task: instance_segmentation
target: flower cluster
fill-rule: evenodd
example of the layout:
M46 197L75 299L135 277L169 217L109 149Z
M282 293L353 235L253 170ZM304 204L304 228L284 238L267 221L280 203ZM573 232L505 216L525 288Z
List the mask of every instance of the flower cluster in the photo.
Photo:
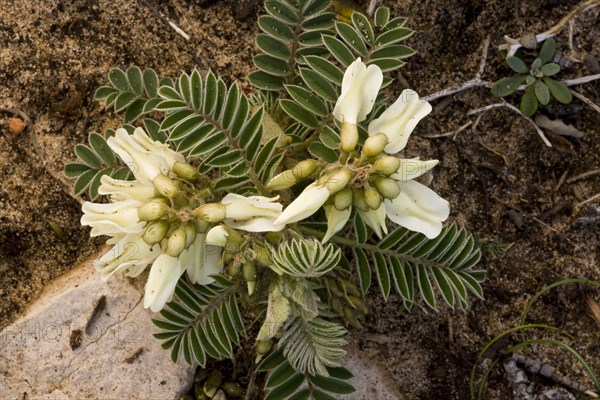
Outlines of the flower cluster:
M282 205L276 202L278 197L270 198L255 196L246 197L230 193L218 203L207 203L211 192L197 187L198 174L195 168L186 163L183 155L174 151L167 145L151 139L140 127L131 135L124 129L117 130L114 137L108 139L108 145L128 165L136 180L132 181L117 180L105 175L101 179L100 194L109 196L110 204L84 202L81 223L92 227L91 236L106 235L112 237L106 242L115 246L93 264L105 281L117 271L131 277L139 276L148 265L153 264L145 287L144 306L157 313L172 297L178 280L186 272L191 283L208 284L213 281L212 275L219 273L222 268L221 248L227 244L228 229L236 229L254 232L279 231L284 226L273 224L282 212Z
M419 100L417 93L411 90L404 90L398 99L378 117L368 124L368 137L359 152L357 148L359 137L357 124L365 120L371 112L383 80L382 70L376 65L367 66L358 58L348 68L343 77L341 94L334 108L333 116L340 124L340 160L324 169L318 179L309 185L283 212L275 224L286 224L299 221L308 217L324 206L328 223L324 242L344 227L354 206L363 220L381 238L387 231L386 218L413 231L421 232L429 238L436 238L442 230L442 223L449 215L449 203L430 189L414 180L435 166L438 160L421 161L417 159L402 159L395 155L406 147L409 137L419 121L431 111L431 105L427 102ZM293 179L288 186L298 181L301 176L308 177L314 174L314 169L303 168L299 171L291 171ZM283 188L282 181L283 173L276 177L270 182L269 187Z
M93 264L105 280L118 271L130 277L138 276L148 265L153 264L145 287L144 306L158 312L172 297L179 279L185 272L192 283L210 284L223 267L222 249L230 242L241 245L241 236L234 231L259 232L274 232L282 230L285 225L306 219L324 206L328 228L322 241L326 241L345 226L354 207L363 220L381 238L387 233L386 218L411 230L423 233L429 238L437 237L449 212L448 203L430 189L414 180L437 164L438 160L401 159L395 154L403 150L416 124L432 110L428 102L420 101L415 91L405 90L395 103L368 124L368 137L358 151L359 136L357 124L363 122L371 112L383 80L381 69L375 65L367 66L358 59L344 73L341 94L332 113L340 125L340 157L337 163L326 165L316 160L305 160L276 176L266 185L269 190L286 189L306 178L316 178L284 211L278 197L246 196L230 193L215 203L210 188L200 187L197 169L185 162L185 157L167 145L151 139L140 127L131 134L120 128L106 143L128 165L136 181L117 180L105 175L101 179L100 194L109 196L110 204L84 202L82 224L92 226L91 236L106 235L112 237L106 242L115 246ZM250 293L253 288L253 264L245 261ZM239 268L242 257L238 257L231 265Z

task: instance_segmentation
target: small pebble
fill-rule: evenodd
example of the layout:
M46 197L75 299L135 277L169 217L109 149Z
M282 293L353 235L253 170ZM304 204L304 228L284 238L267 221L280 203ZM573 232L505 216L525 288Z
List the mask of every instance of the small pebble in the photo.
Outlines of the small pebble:
M21 119L17 117L11 117L8 122L8 126L11 132L15 135L19 134L23 132L27 126L27 123L26 123Z

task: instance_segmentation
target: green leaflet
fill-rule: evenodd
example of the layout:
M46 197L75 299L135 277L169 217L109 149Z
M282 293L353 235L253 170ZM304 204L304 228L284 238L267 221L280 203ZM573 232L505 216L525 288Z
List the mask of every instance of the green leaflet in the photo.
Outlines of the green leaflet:
M474 269L481 257L481 252L475 241L473 235L453 224L444 228L438 237L430 239L421 234L399 227L392 231L378 244L370 244L360 240L367 236L366 228L358 216L354 220L357 243L351 246L359 283L363 296L371 286L373 270L375 270L377 282L382 294L386 299L391 293L392 286L402 299L406 307L410 309L415 299L415 286L426 304L432 308L437 308L436 291L440 294L445 303L452 307L458 304L461 309L467 308L468 292L482 298L481 282L485 279L485 272Z
M263 360L256 371L267 371L269 374L265 387L267 391L266 399L273 399L273 400L286 398L290 400L310 399L314 400L325 399L335 399L328 393L335 394L348 394L353 393L356 389L347 381L354 376L346 369L342 367L326 367L324 375L312 375L296 371L285 357L282 350L276 350ZM305 385L310 381L310 386Z
M171 348L171 357L175 362L181 357L189 364L197 363L203 367L209 357L219 359L228 358L232 356L233 345L239 345L240 337L245 335L245 330L237 304L236 293L238 287L224 277L220 277L212 285L204 286L189 283L186 279L180 279L175 290L176 299L168 303L160 313L163 319L154 319L153 323L163 331L153 335L158 339L164 341L163 348Z

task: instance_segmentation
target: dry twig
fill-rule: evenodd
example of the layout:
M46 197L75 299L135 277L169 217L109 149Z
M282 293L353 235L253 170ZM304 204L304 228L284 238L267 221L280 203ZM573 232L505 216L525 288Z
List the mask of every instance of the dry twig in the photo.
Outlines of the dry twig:
M190 40L190 36L181 28L156 7L152 5L146 0L140 0L145 5L156 15L160 18L168 25L178 34L187 40Z
M485 112L491 109L501 107L505 107L519 114L523 118L529 122L536 130L536 131L541 138L548 147L552 147L552 145L545 135L541 129L532 119L528 117L523 115L519 109L511 104L506 102L507 101L502 100L502 102L489 105L472 110L467 113L467 115L474 115L480 113Z
M578 5L555 25L550 28L546 31L536 35L537 42L541 42L559 33L571 19L584 12L599 5L600 5L600 0L588 0ZM510 56L514 55L517 50L522 46L520 39L515 39L505 36L506 43L499 46L499 50L507 50L507 55Z
M488 35L483 44L482 58L479 69L477 73L474 78L462 84L461 86L452 88L445 89L428 96L424 96L422 99L425 101L431 101L435 99L452 95L472 88L479 87L487 87L491 86L491 82L485 81L481 79L483 73L486 65L490 39Z

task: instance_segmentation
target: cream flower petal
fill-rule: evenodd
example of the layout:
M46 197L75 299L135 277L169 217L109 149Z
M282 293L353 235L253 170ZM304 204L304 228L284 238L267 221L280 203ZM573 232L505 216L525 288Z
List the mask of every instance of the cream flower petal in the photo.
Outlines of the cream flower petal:
M139 182L132 181L118 180L113 178L108 175L104 175L100 178L101 184L97 192L102 195L110 195L113 202L116 202L129 199L133 199L138 201L144 203L151 199L155 194L154 186L149 185L145 185Z
M170 256L166 254L162 254L154 261L147 281L145 287L144 308L149 308L154 312L159 312L172 297L174 293L175 288L180 277L185 270L178 258Z
M420 100L418 95L414 90L406 89L401 93L400 97L377 118L370 123L368 127L368 134L372 136L382 132L388 137L389 141L388 145L384 149L387 154L394 154L404 149L411 133L421 119L431 112L432 108L428 102Z
M397 224L402 226L410 230L422 233L430 239L437 237L440 233L442 228L442 222L448 218L449 214L449 203L429 188L415 181L409 181L405 182L399 182L401 192L399 196L392 200L385 200L385 208L388 218Z
M405 181L412 180L422 175L437 165L440 162L437 160L429 160L423 161L416 159L401 159L401 163L399 168L397 172L391 175L390 177L398 181Z
M361 218L376 234L380 239L383 237L382 230L386 235L388 232L385 220L386 215L386 211L383 202L377 210L371 210L365 211L357 210Z
M273 225L284 225L302 220L312 215L326 202L330 195L329 190L324 186L313 183L306 187L302 193L291 203L275 221Z
M115 136L109 138L107 142L109 146L123 161L130 168L137 180L145 184L150 184L156 176L162 173L167 175L169 170L169 165L165 159L158 153L152 153L140 146L126 130L121 128L116 131Z
M285 224L278 225L274 224L276 218L254 218L250 220L235 220L227 219L223 221L226 225L235 229L242 230L249 232L277 232L282 230L285 226Z
M327 219L327 225L328 227L325 235L322 240L322 243L326 243L333 235L343 229L349 218L351 213L351 207L341 211L337 210L334 205L324 205L325 212Z
M91 236L107 235L112 236L118 233L140 233L143 229L146 223L139 221L137 210L141 204L139 201L130 199L112 203L101 204L97 203L85 202L82 207L84 214L81 218L81 224L85 226L92 226Z
M179 257L182 266L186 271L188 277L191 282L194 283L200 278L202 271L205 249L206 234L197 234L195 239L191 246L182 252Z
M146 133L143 128L139 127L134 130L133 137L138 144L144 149L149 152L158 154L169 164L169 168L173 168L173 165L177 162L185 162L185 157L181 154L171 149L169 145L160 142L152 140Z
M229 236L229 234L224 226L220 225L212 228L207 232L206 237L206 242L209 244L218 246L225 247L227 243L227 239Z
M336 103L333 113L334 118L339 121L355 124L364 120L371 111L383 80L383 75L381 69L375 65L371 65L368 67L358 57L346 70L343 77L341 94Z
M255 217L280 216L283 206L279 203L275 202L279 199L279 195L271 198L260 196L251 196L247 197L232 193L229 193L222 199L221 203L226 205L226 218L230 219L247 220Z
M225 212L226 218L224 222L227 226L251 232L280 231L285 225L274 226L274 222L281 214L283 206L275 201L279 200L279 196L271 198L260 196L251 196L247 197L236 194L230 193L223 198L221 203L225 205Z
M100 272L102 280L106 281L115 273L121 271L126 272L126 275L134 277L138 275L151 263L160 255L160 245L150 246L144 242L139 234L130 234L124 236L117 242L114 247L96 261L93 264L97 271Z
M214 280L210 275L216 275L222 272L223 267L222 263L221 254L222 249L218 246L210 245L206 245L205 250L203 263L201 273L197 276L196 283L203 285L213 284Z

